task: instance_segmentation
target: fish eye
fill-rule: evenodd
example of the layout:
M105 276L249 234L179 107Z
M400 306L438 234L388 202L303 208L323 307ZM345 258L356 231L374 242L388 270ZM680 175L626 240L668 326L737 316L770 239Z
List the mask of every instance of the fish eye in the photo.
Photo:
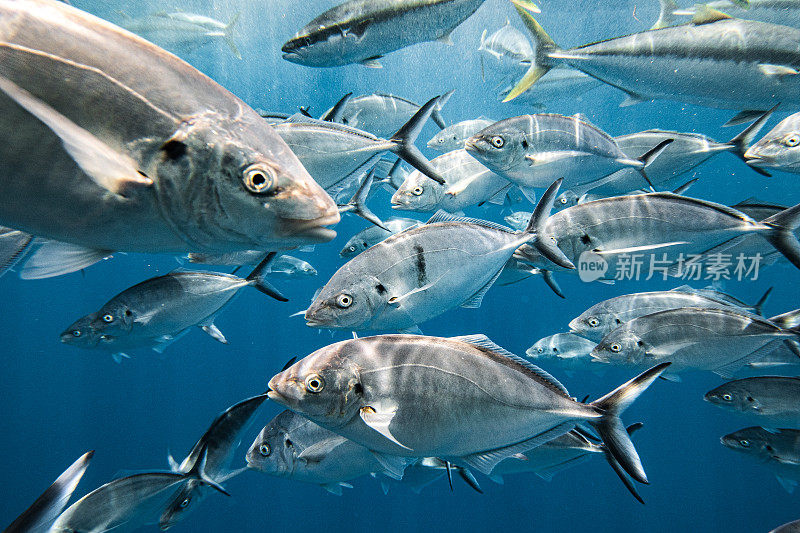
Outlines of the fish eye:
M350 295L346 294L340 294L336 299L336 305L343 309L350 307L353 303L353 299Z
M784 138L783 143L784 144L789 147L794 147L800 144L800 135L796 134L791 134Z
M744 439L743 439L739 441L739 443L741 446L746 448L750 446L750 442L748 440Z
M567 198L563 197L559 200L561 204L567 204L568 201Z
M441 137L438 139L438 143L440 144L444 144L445 140L443 137Z
M504 144L504 141L503 137L499 136L495 136L491 138L491 143L494 147L498 148L502 148Z
M352 253L353 252L356 250L356 247L354 246L350 246L349 249Z
M423 193L423 189L421 186L417 186L412 190L412 194L414 194L415 196L419 196Z
M540 348L537 349L537 353L541 354L542 352L543 354L544 349L540 347Z
M260 194L271 192L275 183L275 175L272 169L259 165L253 165L244 170L243 180L245 186L250 192Z
M107 323L109 323L113 322L114 318L112 314L105 314L104 316L103 314L102 320Z
M322 377L317 374L310 374L305 381L305 385L307 390L312 393L318 393L322 391L324 387L324 381Z
M622 348L620 344L618 343L612 343L609 348L611 352L615 353L619 353L620 352Z
M259 446L259 452L262 456L267 457L271 454L271 449L269 445L265 443Z
M180 503L180 507L183 508L185 508L190 504L191 498L187 497Z
M590 317L587 321L588 325L593 328L598 327L600 323L599 321L600 320L595 317Z
M77 330L73 330L71 333L73 337L80 337L82 333L80 330L76 329Z
M722 399L725 401L732 401L733 398L731 394L727 393L726 393L722 395Z

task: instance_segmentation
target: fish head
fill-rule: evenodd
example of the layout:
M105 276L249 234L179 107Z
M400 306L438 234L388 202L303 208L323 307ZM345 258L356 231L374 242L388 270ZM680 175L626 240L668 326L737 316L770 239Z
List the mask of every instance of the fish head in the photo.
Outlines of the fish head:
M504 124L505 120L486 127L465 141L465 148L468 153L489 169L500 174L505 172L524 163L526 151L529 147L524 132Z
M447 152L463 148L463 142L460 141L459 136L452 128L447 128L437 133L434 137L429 140L427 144L428 148L441 152Z
M294 441L289 434L289 428L293 419L300 417L290 411L285 411L278 415L265 426L250 446L246 455L247 468L258 470L267 474L280 477L291 475L295 470L297 454Z
M542 358L547 358L552 352L551 345L552 347L552 336L546 337L539 340L526 350L526 356L533 359Z
M337 272L318 294L305 313L305 318L308 326L317 327L359 330L368 325L382 306L381 301L387 299L387 290L381 282L372 276L356 275L349 272L345 267Z
M795 114L789 117L780 123L757 142L748 148L744 154L744 158L747 164L757 167L778 168L792 172L800 172L800 115Z
M83 348L93 348L97 347L99 339L99 334L93 329L92 324L97 319L97 313L93 313L80 318L63 331L60 335L60 339L62 343Z
M757 426L742 429L724 436L720 440L723 445L730 449L744 453L766 461L776 457L777 453L774 442L776 435L768 430Z
M572 333L589 338L601 338L615 328L621 325L622 321L611 313L605 312L601 312L594 306L569 322L569 328Z
M403 183L392 196L391 203L393 209L427 212L434 211L439 207L444 195L444 186L437 183L415 169L406 179Z
M125 298L117 297L105 304L94 316L91 325L93 330L99 335L106 335L121 336L131 332L135 322L139 322L146 323L147 317L143 316L129 305Z
M316 269L309 263L303 260L299 260L296 266L296 274L304 276L316 276L318 273Z
M723 409L744 413L749 413L758 414L761 409L761 404L758 400L747 388L742 381L730 381L708 392L704 396L704 400L709 402Z
M320 349L274 376L269 382L269 390L268 395L270 399L328 429L333 429L346 424L358 415L364 392L358 368L348 352L353 340L333 344Z
M362 238L360 234L357 234L348 241L339 253L340 256L344 258L350 258L354 257L365 250L369 247L369 243Z
M199 484L198 480L190 479L181 485L179 489L170 500L162 512L159 518L159 527L163 532L175 525L184 518L187 513L196 506L192 504L201 497L201 492L198 490Z
M556 199L553 206L554 211L559 211L566 208L578 205L580 198L576 193L570 190L566 190L559 195Z
M283 59L293 63L315 67L323 67L330 66L346 52L347 44L354 44L358 41L360 28L331 27L331 23L327 20L324 14L310 22L297 33L282 46Z
M605 336L591 352L590 355L593 361L608 363L619 363L633 365L645 364L648 353L649 346L632 331L622 327L614 330Z
M262 118L242 105L241 115L233 119L208 120L201 117L185 121L173 136L161 145L154 159L158 181L160 207L186 240L191 241L197 251L213 251L264 250L282 246L326 242L335 237L335 232L325 226L338 223L340 216L335 202L312 178L288 146Z

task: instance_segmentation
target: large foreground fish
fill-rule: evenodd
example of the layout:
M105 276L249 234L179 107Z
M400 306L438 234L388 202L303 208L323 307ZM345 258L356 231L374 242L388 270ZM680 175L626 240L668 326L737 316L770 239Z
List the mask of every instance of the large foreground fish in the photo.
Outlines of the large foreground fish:
M307 173L291 150L255 111L200 72L171 54L113 25L63 3L48 0L0 1L0 169L0 223L32 234L95 249L164 253L269 249L330 240L336 233L323 227L338 222L340 216L332 200Z
M800 101L800 51L796 44L800 39L800 30L781 25L735 19L709 8L698 10L691 23L641 32L569 49L561 49L524 7L514 1L516 9L536 42L536 56L529 70L506 97L506 101L511 100L529 88L550 69L560 64L566 64L628 93L631 101L665 99L729 109L768 109L779 103L789 106Z
M419 42L439 40L448 41L450 33L481 6L485 0L350 0L326 11L312 20L282 47L283 58L291 62L313 67L330 67L359 63L372 67L380 67L379 58L388 53Z
M525 452L568 432L583 423L591 424L603 439L616 465L637 481L646 483L647 479L637 453L619 416L670 365L661 363L592 403L586 404L575 401L561 384L541 369L501 348L481 334L448 339L415 335L386 335L344 341L320 349L272 378L269 383L269 398L321 425L370 449L387 470L402 471L406 465L421 457L439 457L489 474L499 462L518 453Z

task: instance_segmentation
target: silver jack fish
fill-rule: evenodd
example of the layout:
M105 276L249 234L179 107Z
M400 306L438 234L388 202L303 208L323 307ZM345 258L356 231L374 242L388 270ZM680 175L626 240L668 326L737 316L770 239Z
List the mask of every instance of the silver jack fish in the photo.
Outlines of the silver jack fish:
M312 20L281 48L284 60L312 67L332 67L356 63L375 68L382 66L378 61L383 55L420 42L440 40L450 44L450 33L481 6L485 0L350 0L326 11Z
M479 131L495 123L496 121L484 118L478 118L457 123L445 128L428 141L427 147L434 150L445 153L464 148L465 141Z
M352 258L369 248L381 242L392 235L423 224L418 220L405 218L393 217L383 222L388 230L376 226L372 226L359 232L349 239L345 245L339 253L340 256L346 258Z
M169 460L172 471L181 474L187 474L193 470L198 461L205 459L204 474L217 483L221 483L244 471L242 469L232 471L229 467L234 450L238 447L241 432L248 426L252 418L267 396L263 394L235 404L219 415L194 446L180 465L170 455ZM187 480L173 496L160 514L159 525L162 531L171 528L186 516L205 495L206 487L201 480L192 478Z
M388 335L343 341L318 350L272 378L269 383L269 398L321 425L372 450L387 470L401 471L418 457L437 457L490 474L499 462L518 453L523 453L567 433L583 422L591 424L599 433L618 469L640 482L647 482L640 460L619 416L669 365L662 364L633 379L592 403L583 404L571 398L564 387L543 370L497 346L482 335L446 339L413 335Z
M767 429L760 427L749 427L721 437L721 443L728 448L742 453L749 456L767 466L776 476L780 484L787 492L792 493L800 480L800 431L795 429Z
M549 256L558 255L558 249L548 241L542 243L538 238L538 229L546 220L560 182L556 182L546 191L524 232L515 232L497 224L480 220L456 218L439 211L427 224L392 236L357 256L341 267L321 290L305 313L308 326L356 330L416 328L418 324L457 306L478 308L485 294L497 279L507 261L521 244L531 242Z
M262 277L274 256L273 251L245 278L223 273L179 271L147 280L127 289L110 300L97 311L79 319L61 334L61 342L75 346L111 352L116 362L120 362L122 357L127 357L123 350L148 345L160 353L193 326L197 326L221 343L227 344L227 340L214 323L217 314L245 287L251 286L268 295L282 301L287 300L267 284Z
M262 251L250 251L234 252L227 254L213 254L191 253L187 257L190 263L231 266L256 265L265 259L267 254ZM317 275L316 269L309 263L293 256L282 254L274 259L266 269L265 274L278 275L288 277L313 276Z
M694 16L706 7L721 11L728 15L737 18L796 27L800 27L800 1L796 0L716 0L684 9L678 9L676 5L671 14L677 16Z
M526 350L526 356L538 362L546 361L560 364L565 368L570 370L583 369L587 368L586 363L592 360L589 355L596 345L595 342L571 333L558 333L539 340Z
M5 529L3 533L44 533L50 530L53 523L66 505L88 467L94 451L89 451L77 460L55 480L51 486L24 512Z
M800 423L800 378L794 377L772 376L759 376L730 381L706 393L703 399L725 410L744 415L762 425L770 427L799 427Z
M386 137L390 136L404 125L422 107L414 102L391 94L374 93L373 94L349 97L324 113L320 118L322 120L336 122L371 133L378 137ZM443 96L434 107L431 113L431 120L440 128L445 128L446 124L440 112L452 93L452 91Z
M796 104L800 98L800 78L797 68L800 63L800 49L795 45L800 39L800 30L780 25L735 19L709 8L698 10L691 23L641 32L569 49L560 49L527 10L514 1L517 11L535 40L536 55L529 70L506 97L505 101L511 100L525 91L554 66L566 64L628 93L630 102L657 99L665 99L722 108L753 110L770 108L779 103L786 105Z
M0 1L0 135L0 205L0 223L35 235L99 250L158 253L225 252L246 249L269 249L330 240L336 234L323 226L337 223L340 217L332 200L311 178L294 154L265 121L243 102L185 62L126 31L65 4L48 0L14 1Z
M796 174L800 172L800 113L796 113L784 119L758 141L747 149L743 156L747 163L755 168L779 170Z
M646 367L662 361L673 362L669 375L673 376L682 370L693 369L712 371L724 378L729 378L748 363L760 361L776 350L788 348L796 355L794 364L800 364L800 328L783 328L764 318L734 308L684 307L647 314L624 323L604 336L592 352L590 357L599 362L620 364L635 367Z

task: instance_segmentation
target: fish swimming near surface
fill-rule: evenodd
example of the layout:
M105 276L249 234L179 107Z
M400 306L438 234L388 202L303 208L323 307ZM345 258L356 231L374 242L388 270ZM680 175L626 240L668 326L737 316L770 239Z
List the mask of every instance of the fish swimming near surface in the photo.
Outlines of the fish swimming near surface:
M459 122L445 128L428 141L427 147L436 151L445 153L464 148L465 141L479 131L497 122L493 120L484 118L479 118Z
M778 104L789 106L797 103L800 93L800 79L797 68L800 63L800 51L795 44L800 40L800 29L776 24L736 19L708 7L698 10L690 23L641 32L568 49L560 48L523 5L514 2L517 11L534 38L536 55L528 71L504 99L510 101L528 89L554 66L565 64L626 92L630 103L655 99L665 99L719 108L743 110L766 110Z
M521 244L531 242L544 254L555 257L560 253L551 241L540 241L537 229L545 222L561 181L556 181L545 193L525 230L516 232L497 224L480 220L455 217L440 211L424 225L395 234L355 257L342 266L323 287L305 313L307 324L312 327L339 328L354 330L389 329L395 330L416 329L418 324L457 306L476 308L480 306L485 294L502 272L504 266Z
M283 247L329 241L336 233L325 227L338 222L340 216L333 201L313 180L290 149L260 116L235 96L186 63L127 31L61 2L36 0L0 2L0 19L6 21L0 33L0 174L6 177L0 185L0 223L31 234L97 250L157 253L216 252Z
M575 401L561 384L543 370L499 347L482 335L448 338L429 337L417 335L386 335L344 341L320 349L270 379L268 395L271 399L325 427L370 449L387 470L402 473L405 466L420 457L438 457L489 475L499 462L518 453L523 453L569 432L579 424L588 423L599 432L617 472L643 483L647 481L641 462L619 416L670 365L661 363L592 403L586 404Z
M205 271L179 271L147 280L127 289L110 300L97 311L79 319L61 334L61 342L74 346L110 352L117 363L127 356L123 351L133 347L149 346L160 353L193 326L197 326L221 343L227 344L227 340L214 323L216 316L238 293L242 288L251 286L268 295L282 301L287 301L262 278L275 255L273 251L245 279L229 274Z
M3 533L46 533L66 505L88 467L95 451L89 451L83 455L58 477L48 489L24 512L5 529Z
M743 415L763 426L774 427L800 427L800 378L779 376L759 376L730 381L706 393L703 399L725 410Z
M688 286L683 286L667 291L652 291L620 295L593 305L569 323L570 332L598 342L606 335L621 325L637 318L657 312L685 307L704 308L726 308L731 307L760 314L762 307L770 293L771 289L755 304L750 306L716 291L702 293Z
M234 29L240 18L240 13L235 13L227 24L208 16L195 13L183 12L169 12L161 11L139 18L125 18L119 23L122 27L147 39L158 45L174 51L178 53L192 51L206 44L221 40L228 46L235 57L241 61L242 57L233 38Z
M396 217L392 217L384 221L384 224L388 230L376 226L372 226L360 231L350 238L339 253L340 256L346 258L352 258L369 248L381 242L392 235L423 224L420 220Z
M349 0L326 11L313 19L282 46L283 58L288 61L311 67L332 67L356 63L375 68L380 68L379 59L386 54L420 42L437 40L450 43L450 33L478 9L485 0Z
M800 364L800 328L783 328L765 318L733 308L684 307L652 313L627 321L604 336L592 352L591 357L598 362L626 365L636 368L647 367L662 361L673 363L666 377L673 377L680 371L690 369L711 371L726 379L749 363L766 360L773 351L789 348L795 355L795 364Z
M209 478L221 484L244 470L231 470L229 466L234 452L240 441L240 435L247 427L258 409L267 397L265 393L242 401L232 406L219 415L197 442L183 461L179 465L170 455L169 460L172 472L186 474L193 470L198 461L204 460L203 473ZM161 513L159 520L160 530L166 530L177 524L204 497L207 488L200 479L189 478L174 494Z
M754 458L772 470L781 486L789 493L793 493L800 480L800 430L794 429L767 429L760 427L748 427L721 437L721 443L728 448Z
M556 177L564 177L564 188L584 191L597 187L603 179L626 167L635 169L642 174L641 186L646 186L650 183L644 171L672 141L665 140L655 144L647 153L637 158L632 158L625 154L613 138L580 115L570 116L543 113L520 116L502 120L480 131L467 140L465 144L466 151L486 167L524 189L547 187Z
M371 133L378 137L388 137L401 128L422 106L407 99L389 94L379 93L363 95L348 98L343 105L329 109L319 119L336 122ZM433 108L431 115L432 121L440 128L445 128L446 124L441 114L441 109L449 99L453 91L444 94Z
M480 205L486 202L503 205L510 185L509 181L486 168L462 148L439 156L431 160L431 164L444 179L446 184L440 184L418 171L413 171L391 197L392 209L422 212L432 212L443 210L452 213L462 213L464 209L474 205Z

